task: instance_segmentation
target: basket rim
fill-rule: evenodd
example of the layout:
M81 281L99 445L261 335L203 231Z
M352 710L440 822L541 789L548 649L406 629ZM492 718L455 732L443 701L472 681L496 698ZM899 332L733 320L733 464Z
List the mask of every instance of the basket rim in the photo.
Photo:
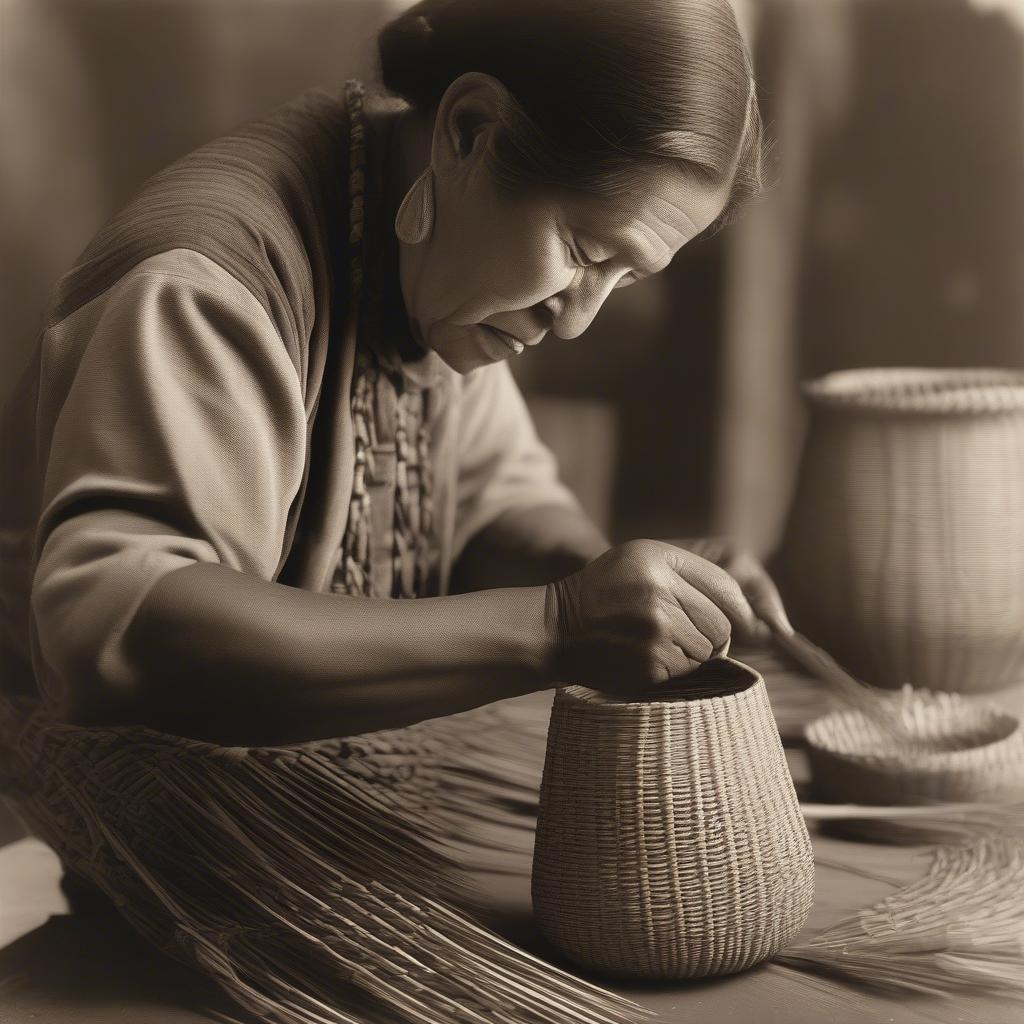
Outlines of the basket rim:
M812 406L841 410L931 414L994 414L1024 410L1024 371L998 367L869 367L834 371L801 383L801 393Z
M636 713L655 708L690 707L716 701L741 700L765 685L761 673L745 663L724 655L712 658L693 672L674 681L679 685L659 684L638 700L635 696L623 697L605 693L583 685L570 685L559 688L555 698L562 704L576 705L590 709L609 709L616 713ZM707 681L706 672L719 673L722 665L727 665L733 672L732 681L715 685ZM701 685L703 672L706 685Z
M860 752L851 750L829 741L834 738L836 725L843 720L871 724L863 712L854 708L837 709L815 719L804 727L804 737L809 747L814 751L845 763L895 769L905 773L909 770L921 773L956 770L967 771L990 763L1016 747L1021 747L1021 758L1024 762L1024 730L1019 719L993 704L985 703L980 708L991 713L994 721L1013 723L1012 728L988 741L958 750L949 750L924 753L909 753L894 745L890 754L877 745ZM920 691L929 695L933 691Z

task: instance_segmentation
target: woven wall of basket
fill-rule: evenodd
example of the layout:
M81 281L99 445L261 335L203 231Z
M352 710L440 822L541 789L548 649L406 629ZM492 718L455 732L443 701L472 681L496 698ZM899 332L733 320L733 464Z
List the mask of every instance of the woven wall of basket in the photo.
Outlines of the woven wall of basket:
M804 385L811 418L793 503L775 571L794 623L832 653L854 675L874 685L972 692L1001 689L1024 680L1024 403L1024 373L997 369L873 369L837 372Z
M676 689L668 689L645 701L619 700L579 686L559 690L553 704L539 810L532 882L535 917L547 938L574 962L609 975L654 978L684 978L735 973L768 958L792 940L803 926L813 899L813 854L761 676L746 666L726 658L709 661Z

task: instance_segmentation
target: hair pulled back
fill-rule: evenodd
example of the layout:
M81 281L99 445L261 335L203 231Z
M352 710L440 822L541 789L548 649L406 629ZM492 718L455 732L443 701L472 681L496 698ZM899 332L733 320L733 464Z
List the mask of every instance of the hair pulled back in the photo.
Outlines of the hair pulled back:
M680 164L711 187L732 180L728 203L708 233L723 225L741 202L761 191L764 142L750 62L729 0L422 0L382 29L378 39L382 83L418 110L434 110L450 83L471 70L491 75L503 84L515 102L502 115L504 126L490 155L498 183L510 190L550 184L602 195L620 195L629 190L638 164L664 160Z

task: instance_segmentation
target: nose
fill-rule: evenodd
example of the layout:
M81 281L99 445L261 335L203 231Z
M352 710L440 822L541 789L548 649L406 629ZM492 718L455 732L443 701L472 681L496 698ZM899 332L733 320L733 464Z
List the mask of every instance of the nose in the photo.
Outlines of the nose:
M551 331L562 340L575 339L589 327L614 285L614 280L608 276L584 273L578 283L551 297L545 303L552 317Z

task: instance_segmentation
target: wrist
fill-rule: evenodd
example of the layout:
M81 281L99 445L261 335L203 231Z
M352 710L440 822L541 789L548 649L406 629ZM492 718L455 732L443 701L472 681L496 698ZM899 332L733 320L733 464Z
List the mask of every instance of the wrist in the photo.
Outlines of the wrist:
M559 592L563 581L558 580L547 584L544 588L544 632L545 656L542 665L542 672L546 681L553 682L553 667L557 662L559 653L562 648L561 622Z
M570 640L573 599L573 594L577 586L577 578L574 574L549 583L545 589L545 638L547 653L543 668L544 676L549 687L564 685L565 654Z
M522 680L522 684L515 684L516 688L526 692L549 688L551 684L550 666L556 646L556 632L553 625L548 593L552 585L502 588L466 596L483 598L486 593L490 607L489 623L483 627L491 638L491 645L496 638L501 649L498 660L513 670L514 677Z

